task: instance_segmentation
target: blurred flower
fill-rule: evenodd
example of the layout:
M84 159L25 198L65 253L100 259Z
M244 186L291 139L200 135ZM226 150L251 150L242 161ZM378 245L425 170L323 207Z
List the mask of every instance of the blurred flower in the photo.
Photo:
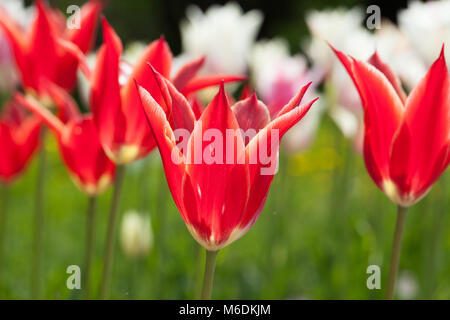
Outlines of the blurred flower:
M256 221L263 208L277 165L279 139L306 114L314 101L298 106L308 86L306 86L278 113L272 119L267 108L254 94L230 107L222 84L218 93L202 113L200 118L197 122L191 106L171 83L156 73L163 94L168 95L165 100L174 102L168 106L174 122L167 118L164 110L143 87L139 87L140 97L159 149L169 187L186 226L196 241L209 251L217 251L244 235ZM215 133L214 144L206 142L203 133ZM184 132L181 143L177 143L174 132L180 133ZM260 159L263 152L271 159ZM248 135L249 131L253 131L255 135ZM230 138L229 131L234 132ZM236 151L228 152L231 148ZM270 145L266 139L270 139ZM275 136L276 142L272 141Z
M327 42L360 59L368 59L375 46L373 36L370 32L362 27L364 16L360 8L356 7L351 9L345 9L341 8L321 11L311 11L306 18L306 22L313 37L306 44L305 50L313 62L314 68L319 69L325 74L325 101L321 102L329 107L328 112L338 127L347 138L354 139L355 148L360 151L362 147L360 136L362 115L361 103L357 92L353 84L346 74L344 69L330 50Z
M83 69L91 83L91 104L95 123L99 133L101 143L108 156L117 164L128 164L148 154L156 145L144 113L138 101L138 94L135 83L136 81L152 94L159 104L166 108L158 86L152 74L151 67L155 69L166 77L171 77L172 54L168 45L163 37L149 44L133 66L121 59L122 53L122 44L120 39L106 20L103 17L103 39L104 43L99 50L94 71L90 73L86 62ZM188 95L198 90L212 85L216 85L223 80L227 82L232 81L242 80L242 77L219 75L196 77L197 73L203 65L205 59L201 58L184 65L172 80L174 84L184 95Z
M42 80L51 81L66 89L72 89L75 83L79 52L86 53L91 48L94 39L97 21L102 5L99 1L89 1L81 8L81 29L66 29L65 16L61 13L47 6L43 0L36 0L36 6L37 12L31 28L26 31L6 11L0 10L0 26L9 40L12 47L17 67L19 71L23 87L28 90L41 94Z
M190 6L187 10L187 20L181 23L181 30L182 44L184 53L191 57L206 56L205 69L202 71L206 74L222 73L237 74L244 74L247 70L250 51L257 35L263 19L262 12L255 10L250 11L244 14L240 6L236 3L231 2L223 6L213 5L204 13L196 6Z
M19 25L24 28L28 27L32 21L34 13L35 15L35 10L34 6L25 7L24 0L3 0L0 4L0 11L3 10Z
M0 29L0 93L5 93L9 94L13 90L16 85L18 80L15 67L14 62L10 49L8 39L4 35Z
M407 97L402 88L400 81L390 67L380 59L377 53L373 54L368 63L350 57L335 49L336 54L348 72L359 92L363 102L365 134L364 139L364 157L367 169L371 177L379 188L395 203L403 207L407 207L419 201L429 190L433 184L445 170L450 161L450 124L449 120L450 108L449 92L450 88L449 77L444 55L443 48L441 54L430 68L425 76Z
M18 78L14 60L10 46L8 37L4 33L0 27L0 93L10 94L18 82ZM30 21L33 7L25 8L23 2L19 0L5 0L0 3L0 11L4 10L10 16L24 27L28 25Z
M315 89L318 83L320 83L323 74L320 70L314 69L308 69L306 58L299 54L292 56L289 53L289 48L287 42L282 39L273 39L275 40L261 41L254 46L250 65L253 81L258 92L261 96L263 101L267 104L271 117L277 114L289 101L305 84L312 82L312 83L304 99L310 100L313 97L317 96ZM289 151L294 152L307 148L311 143L314 137L318 127L323 109L322 104L316 103L314 108L307 113L300 123L296 124L285 136L283 144Z
M340 8L320 11L312 11L306 15L306 23L313 37L306 43L306 52L313 62L327 71L334 69L337 61L332 52L330 52L327 42L339 48L360 59L367 59L373 51L374 45L371 33L362 27L364 16L360 8L356 7L351 9Z
M101 193L113 183L114 178L115 166L105 154L99 141L97 132L91 114L80 114L77 106L69 94L62 89L53 84L48 83L46 90L58 108L58 117L54 116L49 110L39 104L36 100L31 97L25 98L22 94L16 93L15 98L44 121L53 131L57 138L61 155L72 179L80 190L91 196L97 195Z
M450 44L450 0L441 0L439 1L431 1L427 2L415 1L409 2L408 8L400 11L398 15L399 26L402 32L407 36L417 53L419 53L426 65L430 65L435 59L436 52L438 52L443 43ZM450 52L447 52L446 56L447 62L450 58Z
M401 299L406 300L414 299L417 295L418 291L418 283L417 279L413 273L409 271L404 271L399 274L398 281L397 289L396 289L398 297Z
M134 41L126 46L122 56L123 61L129 66L136 64L139 58L144 52L147 46L144 42ZM78 88L82 101L84 105L89 105L90 89L90 85L89 81L84 73L80 70L78 70ZM98 51L90 54L86 57L85 61L90 69L94 68L97 57Z
M383 58L392 68L398 75L402 82L408 90L412 90L425 74L427 70L426 66L432 63L424 63L417 50L412 45L410 41L402 31L392 23L387 20L383 20L381 25L381 29L375 33L376 48L381 58ZM434 55L437 53L439 49L435 51Z
M40 121L34 115L26 115L22 107L16 101L11 101L7 103L0 117L0 144L1 148L0 165L0 181L3 183L11 183L25 168L32 156L39 146Z
M121 226L121 243L124 254L130 257L142 257L147 255L151 248L153 243L153 236L149 214L141 214L135 211L129 211L124 213Z

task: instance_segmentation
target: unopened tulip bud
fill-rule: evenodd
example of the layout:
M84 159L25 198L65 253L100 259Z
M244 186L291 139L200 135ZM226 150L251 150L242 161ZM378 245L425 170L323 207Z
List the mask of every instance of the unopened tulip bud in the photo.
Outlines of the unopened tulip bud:
M151 248L153 241L153 234L152 234L150 217L139 213L135 211L128 211L123 216L121 228L121 242L122 248L125 254L130 257L142 257L147 255Z

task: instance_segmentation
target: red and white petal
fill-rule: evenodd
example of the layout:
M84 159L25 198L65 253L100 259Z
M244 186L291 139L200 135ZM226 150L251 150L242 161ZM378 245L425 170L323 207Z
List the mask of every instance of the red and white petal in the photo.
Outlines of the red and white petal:
M217 249L227 244L231 236L239 226L248 197L250 187L248 169L244 162L245 147L241 137L237 121L228 103L224 89L222 84L219 92L206 109L195 126L188 143L187 169L196 201L196 214L187 218L195 228L202 226L202 234L210 235L208 239L204 239L203 245L210 250ZM211 132L212 136L208 137Z
M404 121L408 126L410 130L410 144L409 163L408 170L404 172L405 178L411 186L411 192L415 192L418 190L428 189L441 173L445 170L446 152L450 135L450 84L448 72L443 52L430 68L425 76L413 90L410 94L406 102L406 108Z

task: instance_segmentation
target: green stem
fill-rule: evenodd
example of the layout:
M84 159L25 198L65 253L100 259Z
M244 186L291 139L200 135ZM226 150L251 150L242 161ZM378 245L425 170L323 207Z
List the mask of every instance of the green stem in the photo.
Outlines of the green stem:
M391 256L390 263L388 279L385 298L391 300L394 298L395 286L398 270L400 259L402 240L403 229L404 229L406 218L407 208L398 205L398 211L395 230Z
M195 241L195 261L196 259L195 266L194 287L194 291L193 293L194 299L199 299L199 298L201 294L201 284L202 264L202 260L203 247Z
M161 165L159 176L158 198L155 202L157 206L156 210L158 219L158 227L157 242L156 240L158 246L157 251L158 260L157 267L157 273L155 273L158 279L157 282L157 294L158 299L164 299L165 294L164 285L166 278L166 274L165 269L167 259L166 258L168 249L166 245L166 237L167 201L167 196L170 192L166 186L166 179L164 170Z
M212 251L206 250L206 256L205 271L204 275L202 291L201 298L203 300L210 300L212 292L214 275L215 267L216 263L216 259L218 251Z
M91 289L90 285L92 260L94 251L95 218L96 210L97 196L90 196L88 203L87 219L86 232L86 240L85 247L86 245L85 258L85 264L84 275L83 279L84 283L82 287L83 289L84 297L87 301L91 298Z
M9 188L6 184L0 183L1 194L0 195L1 200L0 205L0 274L3 269L4 265L3 259L5 242L5 235L7 228L6 229L7 219L8 202L9 196Z
M109 217L108 227L105 246L104 253L104 262L101 286L100 291L100 299L104 300L109 298L110 294L110 286L111 280L114 249L115 237L118 214L120 202L120 198L125 172L125 165L118 165L116 169L116 174L113 194Z
M32 269L32 299L40 299L41 283L41 271L42 249L42 238L44 223L44 212L43 208L44 204L44 191L45 173L47 157L47 153L45 149L45 144L46 130L43 126L41 133L41 142L42 146L39 153L39 162L37 176L37 180L35 198L34 232L33 237L33 246Z

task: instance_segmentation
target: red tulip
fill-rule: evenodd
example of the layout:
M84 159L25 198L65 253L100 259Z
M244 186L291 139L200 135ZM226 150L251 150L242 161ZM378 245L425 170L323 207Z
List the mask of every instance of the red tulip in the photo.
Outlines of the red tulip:
M161 155L168 184L175 202L190 233L205 248L212 251L219 250L245 234L257 219L264 205L277 165L279 140L289 128L301 120L315 100L304 105L298 106L308 86L306 86L271 120L267 107L254 94L230 107L222 83L218 95L210 102L197 122L191 105L169 81L163 79L162 75L156 74L165 104L170 110L167 117L164 107L160 105L144 87L137 85L141 100ZM260 155L265 152L265 156Z
M92 47L98 18L102 5L99 1L90 1L81 8L81 23L79 29L66 29L66 19L63 14L49 7L41 0L36 0L37 13L30 30L25 31L4 12L0 10L0 24L11 42L17 66L19 70L23 87L27 90L31 90L39 94L43 93L41 88L42 80L51 81L66 89L72 89L75 85L78 62L78 57L72 53L75 49L85 53Z
M29 162L32 156L39 146L40 120L32 115L27 116L21 106L14 101L10 101L6 106L0 118L0 144L1 148L0 165L0 182L5 183L11 183L24 169Z
M15 99L37 115L50 127L56 136L63 161L66 166L73 181L82 191L91 196L97 195L103 192L114 180L115 165L109 159L106 155L99 141L97 131L91 114L80 114L76 105L70 96L62 89L54 85L47 85L46 90L58 108L58 118L54 115L46 108L40 105L34 98L30 97L25 98L22 94L16 93Z
M134 67L120 60L122 49L121 41L104 18L103 20L103 37L104 43L99 51L96 66L91 76L85 67L84 69L91 83L91 105L96 125L99 131L100 140L108 156L117 164L126 164L144 156L150 152L156 145L145 118L144 113L138 102L138 96L133 79L135 79L166 109L161 99L160 91L150 70L146 63L152 64L156 70L166 77L170 77L172 61L172 54L165 40L161 38L151 43L146 49ZM197 90L213 85L217 85L224 76L219 75L206 77L195 77L204 61L203 57L183 67L172 81L183 94L187 95ZM226 81L233 81L242 80L242 77L225 76Z
M335 49L333 49L349 73L358 91L362 101L364 112L365 135L364 140L364 158L367 169L371 177L378 187L395 203L403 207L408 207L422 198L430 189L433 184L445 170L450 161L450 110L449 79L443 48L439 57L433 64L418 85L406 96L397 77L388 65L383 62L375 52L368 63L354 59Z

